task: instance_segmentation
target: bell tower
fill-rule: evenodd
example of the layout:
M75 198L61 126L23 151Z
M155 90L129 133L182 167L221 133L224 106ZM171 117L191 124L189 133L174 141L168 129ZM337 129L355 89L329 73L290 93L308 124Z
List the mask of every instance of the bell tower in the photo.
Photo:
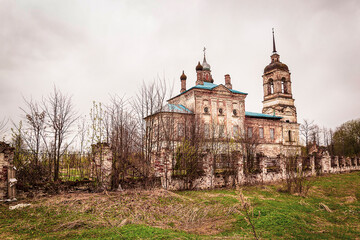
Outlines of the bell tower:
M199 61L197 67L196 65L197 78L196 85L204 85L204 81L205 82L213 83L214 81L212 77L210 66L207 62L206 60L206 56L205 53L206 49L205 46L203 50L204 54L203 62L201 65Z
M290 73L287 65L279 61L280 56L277 52L275 43L274 30L272 31L273 37L273 52L271 56L271 63L265 67L263 76L263 83L264 97L262 113L274 115L283 117L282 121L294 123L298 122L297 121L297 117L296 108L294 104L294 100L292 95L291 80Z

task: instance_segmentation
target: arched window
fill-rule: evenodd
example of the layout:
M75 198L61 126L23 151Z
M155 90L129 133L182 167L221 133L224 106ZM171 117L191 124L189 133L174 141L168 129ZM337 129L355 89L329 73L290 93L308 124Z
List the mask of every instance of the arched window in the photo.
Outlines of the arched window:
M291 131L289 129L288 133L288 137L290 143L292 140Z
M281 83L282 89L282 93L287 93L286 79L284 78L282 78Z
M268 92L269 94L273 94L274 92L274 84L272 79L270 79L268 85L269 83L268 88Z

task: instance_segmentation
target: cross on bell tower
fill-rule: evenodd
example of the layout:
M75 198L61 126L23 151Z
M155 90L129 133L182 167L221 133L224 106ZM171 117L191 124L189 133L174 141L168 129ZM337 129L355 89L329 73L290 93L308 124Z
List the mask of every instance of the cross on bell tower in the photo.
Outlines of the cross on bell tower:
M203 51L204 55L202 64L200 64L200 61L196 67L197 77L196 85L202 85L205 83L203 82L208 82L213 83L214 81L211 74L211 68L209 64L207 63L206 58L206 49L204 46Z

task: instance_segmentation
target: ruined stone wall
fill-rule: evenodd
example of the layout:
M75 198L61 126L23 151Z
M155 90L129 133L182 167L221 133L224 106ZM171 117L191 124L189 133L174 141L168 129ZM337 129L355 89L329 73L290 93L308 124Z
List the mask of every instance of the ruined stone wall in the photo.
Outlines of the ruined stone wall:
M262 156L260 160L260 173L245 175L243 167L243 163L242 156L239 156L233 174L216 173L213 168L213 156L209 154L204 157L204 175L194 180L191 186L192 189L209 189L227 187L233 187L238 185L272 183L285 180L286 176L286 157L282 155L275 157ZM320 174L333 173L338 173L354 171L360 171L360 158L348 158L332 156L326 153L320 156L313 155L308 158L310 168L305 168L305 163L306 159L298 157L296 160L298 169L302 170L304 176L315 176ZM182 178L171 175L171 171L168 171L167 177L164 175L161 176L162 187L171 190L179 190L188 188L190 186Z
M7 144L3 142L0 142L0 199L15 199L16 195L16 183L17 181L15 175L15 169L13 164L14 150L13 148L12 148Z
M6 198L7 194L7 162L5 162L5 158L4 153L0 153L0 199Z
M105 143L100 143L92 145L92 153L91 172L90 177L94 180L98 181L102 188L106 189L110 189L111 187L111 177L112 171L113 157L112 152L109 145Z

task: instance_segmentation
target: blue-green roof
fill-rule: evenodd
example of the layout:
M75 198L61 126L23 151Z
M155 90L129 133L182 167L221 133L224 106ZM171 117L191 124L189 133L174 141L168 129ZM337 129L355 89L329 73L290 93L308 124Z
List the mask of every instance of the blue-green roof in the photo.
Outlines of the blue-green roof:
M179 112L186 113L193 113L193 112L184 106L180 104L167 104L164 109L165 111L165 109L169 111Z
M264 118L276 119L280 119L283 117L272 115L260 113L248 112L246 110L245 115L245 116L249 117Z
M183 94L193 89L200 89L211 90L218 86L220 86L212 83L206 82L205 81L203 85L196 85L183 92L178 95L174 97L172 98L174 98ZM235 90L231 89L227 89L233 93L242 94L248 95L247 94L247 93L242 92Z

